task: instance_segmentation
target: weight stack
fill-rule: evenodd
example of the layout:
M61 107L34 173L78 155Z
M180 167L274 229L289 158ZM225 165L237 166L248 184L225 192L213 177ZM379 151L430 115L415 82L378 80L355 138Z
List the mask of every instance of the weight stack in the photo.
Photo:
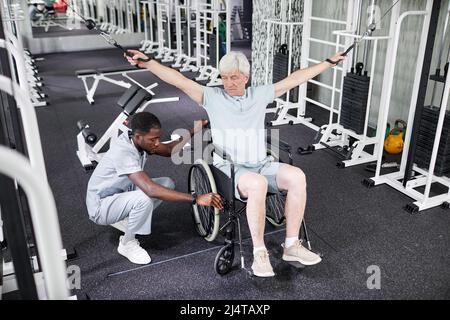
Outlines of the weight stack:
M370 82L370 77L365 76L352 73L348 73L344 78L343 87L340 123L344 128L352 130L358 134L364 134L365 122Z
M188 44L189 46L188 39L188 28L189 27L185 26L183 28L183 43L184 53L187 54L188 54ZM195 28L190 28L190 40L191 56L194 56L195 51L194 42L194 36L196 31Z
M216 38L216 34L213 34L215 33L207 35L209 36L209 56L210 58L209 63L212 67L216 67L217 59L216 55L217 53L217 47Z
M276 83L284 79L288 76L289 54L287 53L278 52L274 54L273 69L273 83ZM299 95L299 88L297 87L290 91L290 102L297 103ZM287 94L280 97L281 99L286 100ZM293 66L291 66L291 72L294 72Z
M432 151L434 143L440 110L439 108L431 106L426 106L423 110L422 118L420 122L418 137L416 147L415 162L417 166L424 169L428 169L430 164ZM445 116L437 158L435 166L435 170L434 174L437 176L442 176L444 175L449 176L450 172L450 111L447 111Z

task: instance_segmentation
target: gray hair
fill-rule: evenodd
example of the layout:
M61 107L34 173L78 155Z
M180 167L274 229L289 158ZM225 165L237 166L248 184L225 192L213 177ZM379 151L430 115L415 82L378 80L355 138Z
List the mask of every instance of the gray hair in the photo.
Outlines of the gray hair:
M235 51L231 51L221 58L219 65L219 73L228 73L233 72L237 70L241 73L248 77L250 76L250 64L246 56L241 52Z

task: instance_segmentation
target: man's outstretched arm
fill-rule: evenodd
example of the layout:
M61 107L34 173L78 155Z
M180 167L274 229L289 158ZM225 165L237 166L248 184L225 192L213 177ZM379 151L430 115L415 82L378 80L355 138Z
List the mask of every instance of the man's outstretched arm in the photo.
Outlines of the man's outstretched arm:
M315 77L321 73L335 66L335 65L325 61L323 62L308 68L298 70L290 75L286 78L280 81L275 84L275 93L276 97L280 97L290 90L301 85L302 84ZM342 56L342 53L338 53L331 58L329 58L333 61L340 61L345 59L345 56Z
M133 65L136 65L141 68L148 70L154 74L163 81L176 87L180 89L192 99L200 105L204 104L203 103L203 87L194 81L187 78L179 72L171 68L165 66L161 64L155 60L151 60L147 62L142 62L137 59L149 59L146 55L139 51L135 50L127 50L133 55L132 57L126 56L127 60Z

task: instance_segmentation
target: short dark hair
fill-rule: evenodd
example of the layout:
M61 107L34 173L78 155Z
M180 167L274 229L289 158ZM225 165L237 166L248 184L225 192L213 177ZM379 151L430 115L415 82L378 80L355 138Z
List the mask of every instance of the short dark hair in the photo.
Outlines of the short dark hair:
M130 126L133 135L137 132L143 133L144 134L148 133L151 129L159 129L161 128L161 124L159 119L153 114L148 112L141 112L136 114L131 117Z

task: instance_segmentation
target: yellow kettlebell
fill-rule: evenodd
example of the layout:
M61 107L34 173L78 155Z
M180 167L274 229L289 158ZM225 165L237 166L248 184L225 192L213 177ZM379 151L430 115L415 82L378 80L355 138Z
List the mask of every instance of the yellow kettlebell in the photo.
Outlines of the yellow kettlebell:
M384 145L385 150L390 154L395 154L393 155L399 154L403 151L404 141L404 137L406 129L406 124L405 122L401 120L397 120L395 123L395 127L391 130L389 134L385 140Z

